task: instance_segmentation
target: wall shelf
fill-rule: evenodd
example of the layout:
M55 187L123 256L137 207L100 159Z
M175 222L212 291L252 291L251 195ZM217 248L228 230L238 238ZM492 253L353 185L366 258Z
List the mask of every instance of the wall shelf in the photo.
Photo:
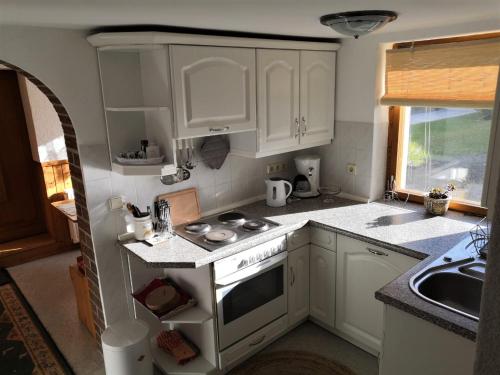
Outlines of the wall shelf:
M112 170L117 173L127 176L156 176L174 174L176 173L177 169L173 164L144 165L124 165L116 162L112 162Z
M164 111L169 110L169 107L165 106L133 106L129 107L106 107L105 110L111 112L135 112L160 111Z
M200 355L193 360L183 365L177 364L174 358L157 346L156 338L151 339L151 350L154 361L163 371L170 375L194 375L209 374L216 369L214 366L210 364L207 360Z

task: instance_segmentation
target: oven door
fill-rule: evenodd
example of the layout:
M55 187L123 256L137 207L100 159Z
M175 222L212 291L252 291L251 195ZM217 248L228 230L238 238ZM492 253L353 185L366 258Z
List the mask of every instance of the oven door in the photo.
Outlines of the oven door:
M218 322L219 342L221 351L241 339L283 315L287 313L287 252L283 252L247 268L243 269L216 281L216 293Z

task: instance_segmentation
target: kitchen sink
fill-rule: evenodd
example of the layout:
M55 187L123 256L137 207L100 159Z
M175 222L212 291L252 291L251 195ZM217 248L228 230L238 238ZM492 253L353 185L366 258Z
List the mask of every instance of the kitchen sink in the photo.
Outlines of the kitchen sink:
M410 289L420 297L427 301L444 308L475 320L479 320L481 293L484 279L485 269L485 260L479 257L468 257L454 261L449 257L446 256L434 262L410 279Z

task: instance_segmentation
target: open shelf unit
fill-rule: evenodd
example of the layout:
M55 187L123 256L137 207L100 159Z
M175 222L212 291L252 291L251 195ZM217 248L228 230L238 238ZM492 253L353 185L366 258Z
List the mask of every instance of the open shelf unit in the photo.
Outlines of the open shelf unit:
M151 352L155 363L168 375L193 375L210 374L216 368L204 358L201 355L189 362L183 365L177 364L174 358L157 346L156 342L156 338L152 338L151 343Z
M167 171L176 171L176 158L174 144L172 138L172 101L170 83L168 49L161 45L137 46L104 47L98 49L99 63L104 104L108 135L110 157L112 161L112 170L123 175L160 175ZM159 145L161 154L165 156L165 161L159 165L126 165L115 162L116 156L123 152L135 151L140 149L140 142L144 138Z
M194 269L166 269L150 268L135 257L127 253L127 284L131 302L129 306L131 315L147 323L150 327L151 349L154 361L161 370L168 374L175 374L202 375L218 373L218 354L216 340L215 315L211 285L212 274L209 265ZM171 317L161 320L146 307L132 297L131 294L135 291L141 290L155 278L162 278L166 276L171 279L188 293L196 299L197 304ZM178 365L173 357L157 346L156 338L162 330L177 329L194 344L199 348L200 352L198 357L184 365Z

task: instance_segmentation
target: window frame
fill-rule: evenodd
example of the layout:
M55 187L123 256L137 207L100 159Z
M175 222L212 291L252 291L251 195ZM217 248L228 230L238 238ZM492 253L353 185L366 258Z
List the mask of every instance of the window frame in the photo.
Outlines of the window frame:
M424 203L424 194L419 191L404 189L398 184L401 182L402 160L403 158L402 153L404 137L404 128L403 124L405 123L404 115L406 111L402 110L400 106L389 106L389 113L388 141L387 164L386 176L394 176L396 183L395 191L405 196L409 196L409 201L420 203ZM486 216L488 211L487 208L471 203L452 199L450 203L450 209L479 216Z
M400 106L389 106L389 113L388 142L387 158L386 177L394 176L396 181L395 191L404 195L408 194L409 201L420 203L424 203L424 194L419 191L404 189L399 185L401 178L402 158L401 151L403 148L403 134L404 130L402 124L404 124L404 111L402 111ZM408 48L418 46L449 43L485 39L496 38L500 37L500 32L493 32L491 33L479 34L436 39L396 43L392 47L393 49ZM450 203L450 209L461 212L479 216L486 216L488 213L488 209L480 205L452 199ZM496 125L492 123L492 126Z

